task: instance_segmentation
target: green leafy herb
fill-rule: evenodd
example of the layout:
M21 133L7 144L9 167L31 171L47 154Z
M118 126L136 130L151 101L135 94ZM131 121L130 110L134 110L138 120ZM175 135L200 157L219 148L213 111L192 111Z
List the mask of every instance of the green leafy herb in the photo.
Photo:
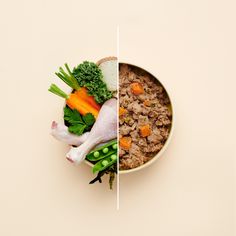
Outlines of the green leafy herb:
M92 126L94 124L95 120L94 116L90 113L87 113L87 114L83 116L83 120L86 124L88 126Z
M75 125L69 126L69 129L68 127L69 132L79 135L81 135L84 131L86 127L86 125L81 124L77 124Z
M89 131L94 123L95 122L95 118L94 117L91 113L87 113L86 115L82 116L80 114L77 110L73 110L66 106L64 109L64 119L68 128L69 132L79 135L83 134L85 131Z
M80 64L76 67L74 68L72 73L75 78L76 78L78 82L80 87L86 87L88 90L90 95L94 96L96 102L101 103L99 104L104 103L104 102L112 97L112 93L108 90L106 85L104 81L103 82L103 77L101 69L94 63L92 62L84 61L84 62Z
M74 124L81 123L83 124L83 121L81 116L79 112L75 109L73 110L66 106L64 109L64 120L68 121L70 124Z

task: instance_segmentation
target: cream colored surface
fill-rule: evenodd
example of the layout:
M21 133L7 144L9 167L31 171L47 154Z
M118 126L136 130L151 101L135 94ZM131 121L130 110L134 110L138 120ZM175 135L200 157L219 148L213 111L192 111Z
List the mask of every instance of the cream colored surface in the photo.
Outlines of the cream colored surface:
M99 1L91 6L81 1L25 1L1 1L0 15L1 35L0 41L1 123L0 210L0 235L8 236L69 235L105 235L216 236L234 236L235 188L234 165L235 149L235 77L235 1L186 1L145 1L141 4L136 1L123 2ZM65 62L74 65L85 59L96 60L116 53L116 24L120 24L120 57L122 61L131 61L149 70L160 78L171 93L176 113L176 124L172 142L162 158L149 168L134 174L121 176L120 183L120 210L116 211L116 191L109 191L106 184L88 185L88 181L92 178L89 167L85 165L75 167L65 160L66 147L49 136L50 122L60 116L63 101L47 92L49 83L57 81L53 73Z

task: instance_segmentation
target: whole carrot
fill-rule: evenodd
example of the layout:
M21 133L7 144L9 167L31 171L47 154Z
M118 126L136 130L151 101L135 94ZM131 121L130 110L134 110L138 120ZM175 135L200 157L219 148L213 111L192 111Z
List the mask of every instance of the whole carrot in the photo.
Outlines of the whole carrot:
M88 113L91 113L96 119L98 115L98 110L82 99L75 94L76 93L67 94L63 91L56 85L55 84L51 84L49 91L65 99L66 99L66 104L72 109L76 109L80 114L84 115Z
M72 93L71 95L70 93L68 100L67 98L66 103L71 109L75 109L78 110L80 114L84 115L88 113L89 113L93 114L96 119L98 115L98 110L96 109L88 103L86 102L82 99L75 94L77 93Z
M77 80L72 73L69 68L67 64L65 64L65 66L67 70L67 72L66 73L62 67L59 68L59 73L56 73L57 76L73 89L76 90L75 94L82 99L91 105L98 110L100 110L101 106L95 101L94 97L89 95L88 92L88 90L84 87L80 87L78 82Z
M91 105L98 110L102 109L101 108L101 107L95 100L93 96L88 95L88 90L84 87L79 88L81 89L76 90L75 94L79 97L81 98L87 102Z

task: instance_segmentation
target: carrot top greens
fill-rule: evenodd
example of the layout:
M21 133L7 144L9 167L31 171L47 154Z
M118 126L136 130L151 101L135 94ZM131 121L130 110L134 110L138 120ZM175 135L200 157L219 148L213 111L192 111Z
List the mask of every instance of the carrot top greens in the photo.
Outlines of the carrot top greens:
M56 85L55 84L51 84L50 88L47 90L63 98L68 99L69 96Z
M73 75L69 68L67 63L65 63L65 68L66 66L67 74L65 71L62 67L59 68L59 72L55 73L59 78L67 84L67 85L76 90L80 89L80 87L77 80L76 79Z

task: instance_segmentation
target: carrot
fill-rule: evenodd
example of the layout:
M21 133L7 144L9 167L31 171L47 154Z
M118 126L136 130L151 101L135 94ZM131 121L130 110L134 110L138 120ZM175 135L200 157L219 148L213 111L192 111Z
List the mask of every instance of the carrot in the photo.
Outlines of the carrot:
M89 113L93 114L95 118L98 116L98 110L85 101L79 97L74 93L72 93L69 95L68 95L58 87L54 84L52 84L49 89L49 91L61 97L66 99L66 104L72 109L76 109L80 114L84 115L88 113Z
M74 93L73 93L71 94L70 94L68 99L66 99L66 103L71 109L75 109L78 110L81 115L85 115L85 114L89 113L93 114L96 119L98 115L98 110L92 106L88 103L87 103L82 99L79 97Z
M142 126L138 129L140 129L140 134L142 137L146 137L150 135L151 133L150 125L146 125Z
M88 92L88 90L84 87L80 87L82 88L78 89L75 93L78 97L82 99L94 107L95 109L100 110L101 108L101 106L95 101L94 97L89 95Z
M125 108L121 107L119 107L119 116L121 116L127 113L127 110Z
M149 100L146 100L142 103L146 106L150 106L151 104Z
M121 137L119 141L120 147L127 150L130 149L132 141L131 137Z
M69 68L67 64L65 64L65 66L67 70L67 72L66 73L62 67L59 68L59 70L60 72L55 74L58 76L58 77L73 89L76 90L75 94L80 98L81 98L85 101L91 105L99 111L101 107L95 100L93 96L91 96L88 94L88 90L84 87L80 87L78 82L77 80L72 73Z
M139 95L144 93L144 90L141 84L136 82L135 82L131 84L131 92L135 95Z

